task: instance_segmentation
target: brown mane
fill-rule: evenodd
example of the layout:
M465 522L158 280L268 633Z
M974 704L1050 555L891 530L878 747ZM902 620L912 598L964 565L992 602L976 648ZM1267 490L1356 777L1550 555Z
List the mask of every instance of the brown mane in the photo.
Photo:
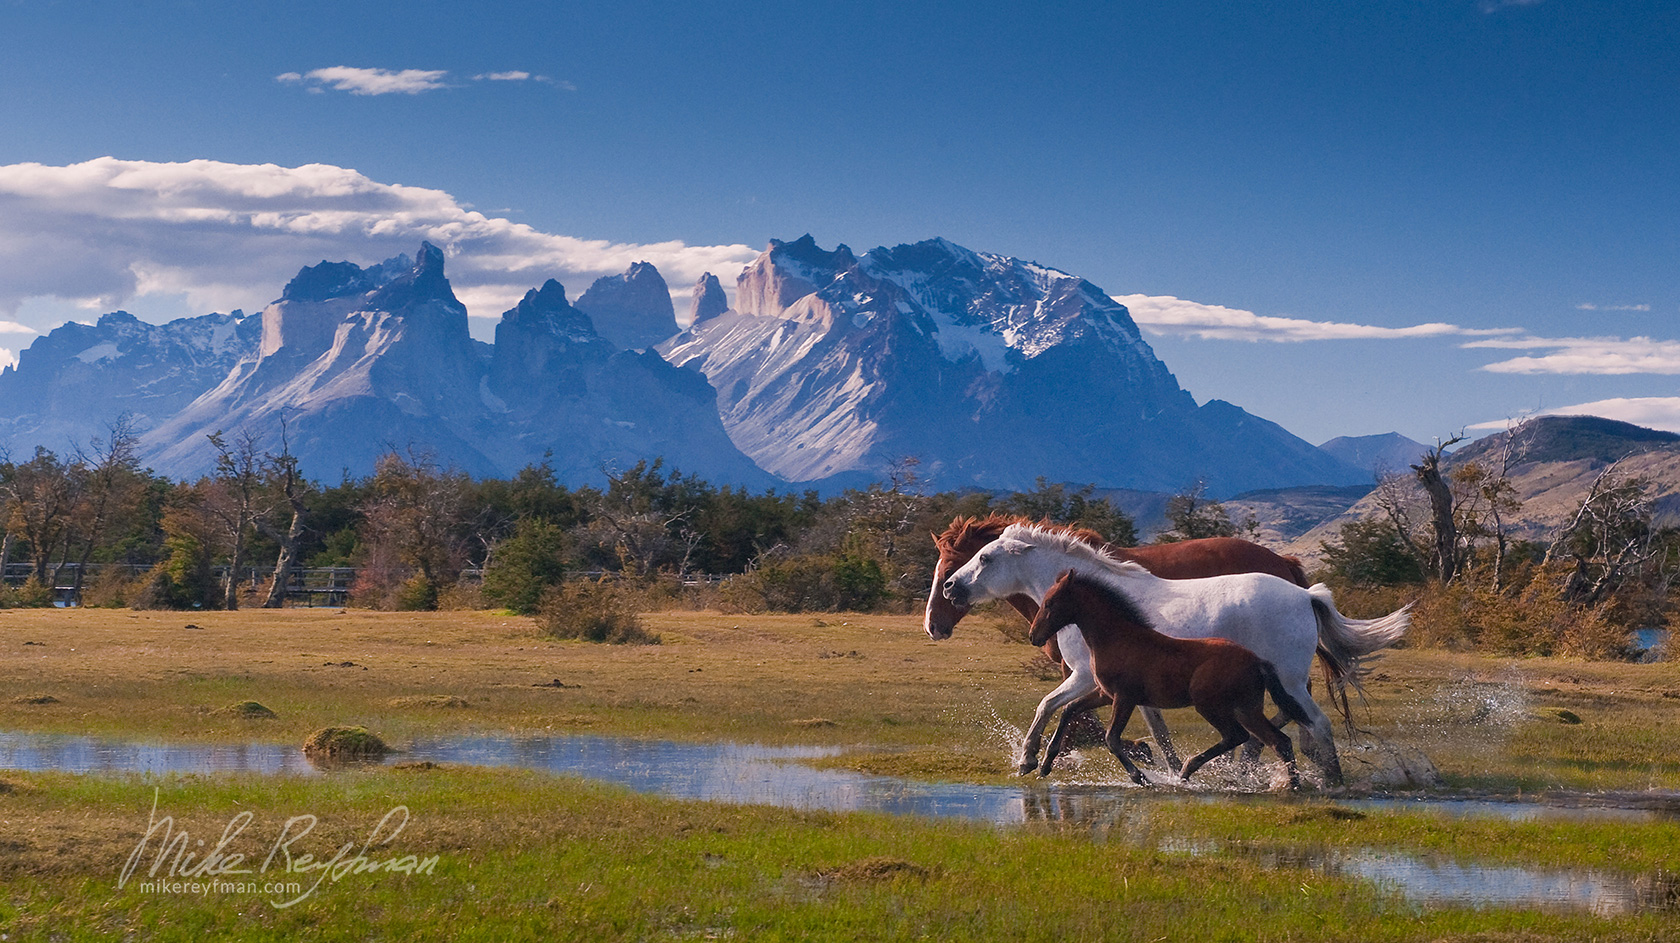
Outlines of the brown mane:
M937 547L942 551L952 551L963 543L978 538L984 538L983 542L994 540L1007 527L1014 524L1030 524L1055 533L1064 534L1097 547L1109 546L1102 535L1093 530L1043 519L1036 522L1024 516L1000 514L995 512L983 518L960 516L954 519L945 532L934 537Z

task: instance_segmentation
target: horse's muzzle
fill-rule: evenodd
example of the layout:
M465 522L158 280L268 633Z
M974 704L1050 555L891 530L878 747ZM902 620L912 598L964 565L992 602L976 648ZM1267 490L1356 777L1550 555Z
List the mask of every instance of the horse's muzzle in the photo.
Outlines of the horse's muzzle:
M969 591L967 586L957 583L954 577L945 582L942 592L946 599L959 608L966 610L969 606Z

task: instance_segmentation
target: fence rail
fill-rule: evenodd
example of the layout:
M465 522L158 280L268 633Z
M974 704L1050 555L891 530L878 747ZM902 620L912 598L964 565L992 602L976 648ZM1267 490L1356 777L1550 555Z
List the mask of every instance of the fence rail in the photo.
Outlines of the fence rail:
M346 604L361 567L294 567L290 572L284 596L289 603L313 607L339 607ZM55 601L61 605L74 604L78 570L84 569L74 563L65 563L49 570ZM132 580L152 570L152 565L97 563L87 565L81 583L84 592L108 571L119 571ZM8 562L0 576L0 581L11 587L21 586L35 574L30 563ZM239 584L266 587L274 572L273 567L240 567ZM681 578L684 586L714 586L728 578L728 574L686 574ZM566 580L616 579L622 575L611 571L567 571ZM225 565L211 568L211 577L218 586L226 581L230 568ZM461 579L470 582L482 581L483 569L469 568L461 571Z

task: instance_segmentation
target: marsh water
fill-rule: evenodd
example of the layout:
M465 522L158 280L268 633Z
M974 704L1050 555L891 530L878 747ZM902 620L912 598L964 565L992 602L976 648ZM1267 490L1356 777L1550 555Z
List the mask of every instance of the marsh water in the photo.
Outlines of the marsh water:
M815 767L800 762L840 753L833 747L775 747L727 743L691 743L594 736L468 736L417 740L386 762L417 762L519 767L580 776L677 798L837 811L863 811L967 820L1007 826L1036 821L1060 822L1085 829L1098 841L1148 843L1171 855L1233 854L1278 867L1297 867L1377 882L1420 906L1516 907L1579 910L1606 915L1658 910L1680 912L1680 874L1637 875L1589 869L1540 869L1466 863L1448 858L1362 849L1283 850L1189 842L1151 827L1149 809L1158 802L1230 798L1220 790L1168 796L1149 795L1127 783L984 785L922 782ZM148 743L63 735L0 733L0 769L98 774L254 772L264 774L323 775L296 747L278 744L194 745ZM1516 820L1607 818L1638 822L1675 814L1662 809L1479 800L1369 799L1337 802L1350 816L1388 808L1426 809L1444 816L1492 816Z

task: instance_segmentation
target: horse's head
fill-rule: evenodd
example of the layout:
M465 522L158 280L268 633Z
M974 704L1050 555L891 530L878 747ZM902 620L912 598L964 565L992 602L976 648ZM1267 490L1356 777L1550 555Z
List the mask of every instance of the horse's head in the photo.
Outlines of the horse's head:
M1033 549L1033 544L1021 539L1003 537L989 543L942 582L942 594L957 608L965 611L980 602L1029 592L1030 588L1023 562L1023 556Z
M932 535L939 552L925 611L923 628L932 639L941 640L951 637L955 626L969 611L969 605L959 605L946 598L942 591L948 576L968 562L987 544L996 538L1011 520L996 515L986 518L956 517L943 534Z
M1069 589L1074 577L1074 571L1070 569L1062 573L1042 600L1040 609L1031 622L1029 641L1034 645L1042 645L1063 628L1080 621L1076 611L1079 594Z

